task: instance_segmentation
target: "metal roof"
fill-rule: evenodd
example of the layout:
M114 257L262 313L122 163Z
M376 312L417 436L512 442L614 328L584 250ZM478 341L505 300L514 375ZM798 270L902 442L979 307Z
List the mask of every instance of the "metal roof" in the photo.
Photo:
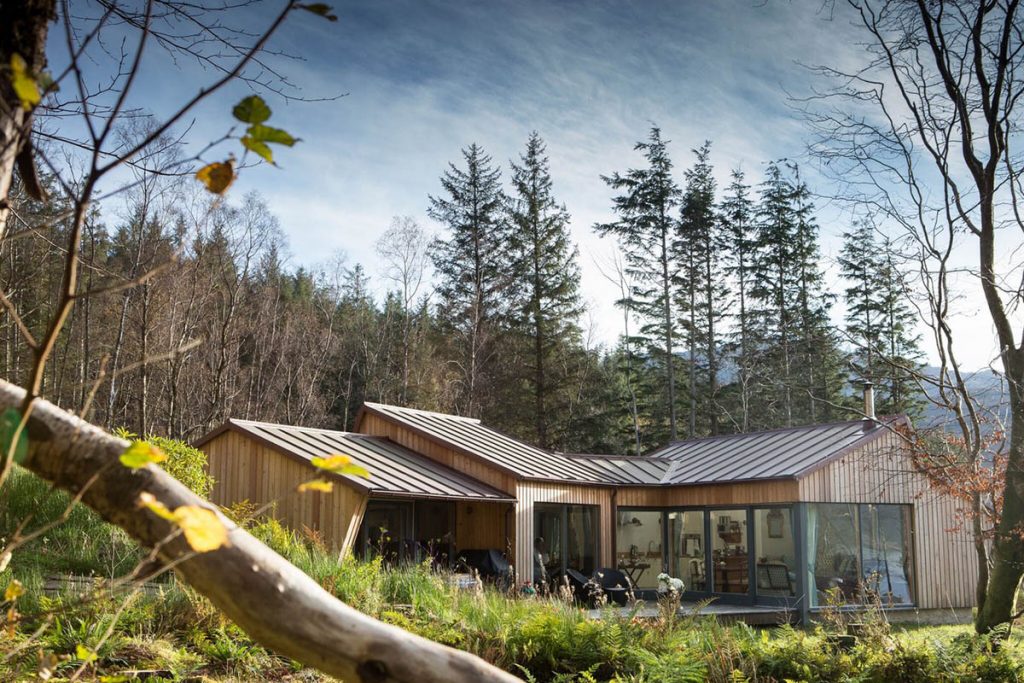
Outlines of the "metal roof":
M622 483L608 468L590 462L586 459L576 458L561 453L544 450L521 441L484 425L477 419L381 404L366 402L364 409L406 426L412 430L482 460L524 479L558 482L610 484Z
M672 465L672 461L666 459L650 457L593 455L574 454L569 456L573 461L592 469L597 468L601 473L604 480L609 481L622 485L656 485L661 484L666 473Z
M861 420L788 428L760 432L691 439L674 442L644 457L672 461L661 482L668 485L713 484L758 480L798 478L889 431L895 422L891 419L884 421Z
M405 448L385 438L345 432L233 419L201 439L197 445L202 445L224 431L231 429L237 430L286 455L308 461L314 457L337 453L346 455L370 472L369 479L348 475L338 475L348 483L371 494L446 499L467 499L498 502L514 502L514 498L484 483Z

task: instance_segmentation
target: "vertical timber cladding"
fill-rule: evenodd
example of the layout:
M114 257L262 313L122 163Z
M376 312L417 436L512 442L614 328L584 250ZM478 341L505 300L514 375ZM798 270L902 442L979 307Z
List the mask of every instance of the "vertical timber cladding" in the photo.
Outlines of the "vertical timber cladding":
M455 502L455 542L458 550L474 549L492 549L505 551L514 546L514 531L512 514L515 507L510 503L501 503L459 500Z
M930 487L925 477L914 469L904 440L897 432L888 432L864 446L825 466L808 474L800 480L800 496L803 501L813 502L913 504L915 574L918 607L928 609L972 607L975 601L974 593L978 572L969 521L965 522L958 502Z
M603 486L541 483L532 481L520 481L517 486L516 533L517 538L515 560L518 582L533 582L533 515L535 503L552 503L594 505L599 507L598 558L601 567L613 566L614 549L612 539L614 520L612 505L612 487Z
M208 471L215 481L210 497L211 502L226 507L246 500L258 507L272 504L271 514L290 528L300 530L305 527L318 532L326 545L339 553L349 551L353 546L366 507L367 495L337 479L331 493L312 492L300 493L295 490L298 485L316 477L319 472L310 465L276 451L244 435L229 429L200 447L208 455Z

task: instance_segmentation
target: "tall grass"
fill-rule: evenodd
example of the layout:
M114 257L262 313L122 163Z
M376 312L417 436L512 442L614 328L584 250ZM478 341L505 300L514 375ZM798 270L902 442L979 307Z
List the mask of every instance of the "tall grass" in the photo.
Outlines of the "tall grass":
M1016 638L997 648L993 640L973 636L963 626L897 631L880 621L849 650L838 650L826 627L757 629L741 625L724 626L711 619L677 617L666 611L657 619L641 619L628 612L607 609L599 620L570 602L552 598L526 598L493 590L460 590L426 565L388 568L378 561L363 562L334 556L312 535L290 531L271 518L248 522L249 530L342 600L371 615L437 641L464 649L530 681L640 683L830 681L906 682L941 681L1015 681L1024 679L1024 651ZM131 568L143 554L127 538L84 508L75 508L65 522L18 552L0 576L0 588L17 577L27 589L15 605L22 614L13 637L0 642L0 655L22 643L41 625L49 624L38 641L0 668L0 681L34 676L41 650L64 657L55 674L66 674L83 663L75 658L79 644L99 654L92 674L106 675L133 668L159 668L175 680L203 677L212 680L280 680L289 676L318 681L320 676L261 648L227 620L207 600L182 584L169 584L157 593L94 595L84 601L73 595L47 596L41 592L44 574L72 572L112 577ZM0 535L8 534L31 512L31 527L61 516L68 499L25 472L16 472L1 493ZM117 614L113 637L102 643L100 637Z

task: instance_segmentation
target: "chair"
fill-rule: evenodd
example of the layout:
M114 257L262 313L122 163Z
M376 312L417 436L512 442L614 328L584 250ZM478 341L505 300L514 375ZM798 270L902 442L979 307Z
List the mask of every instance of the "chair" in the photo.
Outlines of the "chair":
M626 606L633 590L632 584L627 575L618 569L610 568L600 568L594 572L592 578L600 587L608 597L610 601L622 606Z
M783 591L788 595L792 594L793 590L793 586L788 565L781 563L774 562L770 563L759 563L757 566L757 572L758 588L763 589L777 591Z

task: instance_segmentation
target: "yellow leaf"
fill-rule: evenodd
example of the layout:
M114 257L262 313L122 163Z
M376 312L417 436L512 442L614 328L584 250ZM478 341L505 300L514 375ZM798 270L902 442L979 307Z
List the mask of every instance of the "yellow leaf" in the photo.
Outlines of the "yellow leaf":
M36 81L29 72L27 62L18 54L12 54L10 62L11 76L11 84L20 101L22 108L27 111L31 109L40 102L41 96Z
M24 594L25 590L22 583L18 579L13 579L8 585L4 593L4 601L12 601Z
M366 478L369 478L370 474L365 468L352 462L350 456L339 454L334 454L323 457L312 457L311 462L315 467L329 471L338 474L344 474Z
M76 644L76 658L84 662L91 662L97 660L97 654L81 644Z
M218 195L223 194L232 183L235 178L233 163L233 159L229 159L223 162L214 162L207 165L200 169L196 174L196 178L202 182L210 192Z
M159 463L167 460L166 454L159 448L144 441L138 440L132 442L132 443L119 458L121 463L125 466L132 469L138 469L150 463Z
M152 511L160 517L169 521L175 521L174 515L164 504L159 501L150 492L142 492L139 497L139 505Z
M226 545L230 545L227 529L216 513L209 509L193 505L186 505L176 509L173 515L175 523L181 528L190 547L197 552L203 553L215 550Z
M301 493L309 491L330 492L333 490L333 483L322 479L315 479L301 484L297 487L297 491Z

